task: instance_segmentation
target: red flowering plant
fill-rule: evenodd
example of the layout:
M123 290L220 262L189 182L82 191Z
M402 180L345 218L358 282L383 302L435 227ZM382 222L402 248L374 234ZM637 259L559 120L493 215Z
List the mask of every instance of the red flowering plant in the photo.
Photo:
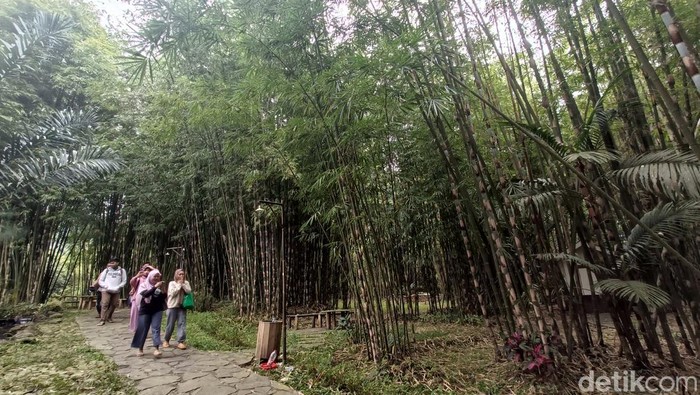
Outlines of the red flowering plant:
M504 348L504 353L506 357L514 362L521 364L524 372L542 374L550 371L554 364L554 352L561 344L561 338L555 334L551 334L547 336L548 343L551 347L549 353L545 353L543 344L540 338L536 333L529 337L525 337L520 332L515 332L505 340Z

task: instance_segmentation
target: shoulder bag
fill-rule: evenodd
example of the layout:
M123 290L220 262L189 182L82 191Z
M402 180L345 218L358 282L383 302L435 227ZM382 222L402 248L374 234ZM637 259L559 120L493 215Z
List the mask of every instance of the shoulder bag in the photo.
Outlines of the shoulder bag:
M190 310L194 309L194 300L193 293L191 292L184 295L182 306L185 309Z

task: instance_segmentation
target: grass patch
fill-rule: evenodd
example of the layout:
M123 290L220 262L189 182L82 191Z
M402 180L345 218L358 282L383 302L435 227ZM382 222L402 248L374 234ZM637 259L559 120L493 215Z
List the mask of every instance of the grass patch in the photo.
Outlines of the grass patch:
M260 374L266 375L306 394L413 394L417 395L438 394L502 394L521 395L563 393L558 383L544 381L535 376L522 373L518 365L510 362L495 360L493 345L483 325L464 323L478 320L462 317L458 323L449 323L446 316L435 319L419 320L410 325L415 329L411 353L400 360L377 365L367 359L367 350L363 344L353 344L350 331L337 330L327 332L319 346L309 349L291 348L287 363L295 368L290 374L280 369L268 372L257 369ZM290 331L303 340L304 332Z
M187 322L186 326L187 334L187 343L197 349L208 351L237 351L243 349L254 349L256 345L257 326L250 321L233 316L230 311L223 308L213 311L207 312L189 311L187 314ZM162 326L162 333L164 333L166 320L164 315ZM176 338L176 328L173 335Z
M521 375L513 364L494 361L493 348L482 325L422 322L415 322L415 340L412 354L399 362L376 365L367 359L365 345L351 343L350 331L328 331L323 344L310 350L291 350L288 363L295 369L290 373L280 371L260 372L306 394L435 394L461 393L466 394L522 394L539 393L533 389L531 377Z
M64 312L62 317L56 317L43 321L35 322L26 330L31 332L33 341L29 343L10 341L0 342L0 393L9 394L41 393L62 394L77 394L82 393L135 395L137 392L131 382L117 373L117 365L98 351L88 346L75 321L76 312Z
M400 394L409 393L410 386L399 383L393 382L391 377L382 373L381 368L367 361L362 354L360 346L351 344L347 332L343 331L332 331L326 336L324 344L310 350L299 350L290 355L288 363L296 369L286 377L282 377L283 373L279 371L265 372L260 372L306 394Z
M449 334L445 331L440 329L434 328L436 329L431 329L418 332L414 335L414 340L419 342L422 341L436 338L440 338Z

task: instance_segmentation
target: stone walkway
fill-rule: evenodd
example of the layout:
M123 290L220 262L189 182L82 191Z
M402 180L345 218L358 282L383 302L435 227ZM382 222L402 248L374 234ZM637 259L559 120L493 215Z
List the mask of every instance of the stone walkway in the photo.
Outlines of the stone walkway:
M92 313L82 315L77 318L78 325L90 345L114 360L119 367L119 373L133 380L140 394L149 395L200 394L205 395L247 394L300 394L290 388L239 366L251 362L253 356L249 353L221 352L206 352L193 349L179 350L174 348L162 349L163 355L159 358L154 358L150 334L144 349L145 354L142 358L135 355L136 350L129 348L133 334L128 330L128 321L129 309L116 310L113 317L114 322L101 326L97 326L98 320Z

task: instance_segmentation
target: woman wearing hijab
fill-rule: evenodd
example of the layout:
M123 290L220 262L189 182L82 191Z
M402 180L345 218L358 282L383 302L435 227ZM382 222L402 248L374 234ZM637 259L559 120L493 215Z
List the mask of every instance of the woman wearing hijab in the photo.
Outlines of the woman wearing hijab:
M166 308L166 304L167 294L164 289L161 273L156 269L152 269L148 275L145 281L141 281L138 292L142 298L140 304L138 325L131 344L131 348L138 348L137 356L144 356L143 350L149 327L151 328L153 345L155 347L154 356L159 357L163 354L159 349L161 345L160 329L161 325L163 312Z
M130 315L129 329L133 334L137 329L140 304L141 300L141 296L138 290L142 282L145 282L150 271L154 269L147 261L141 268L137 275L134 276L130 281L130 300L131 298Z
M177 322L177 349L184 350L187 348L185 343L186 337L186 319L187 311L183 307L183 303L184 295L192 292L190 285L185 276L185 271L182 269L177 269L174 276L174 280L169 283L167 302L167 316L165 336L165 340L163 344L163 348L168 348L171 337Z

